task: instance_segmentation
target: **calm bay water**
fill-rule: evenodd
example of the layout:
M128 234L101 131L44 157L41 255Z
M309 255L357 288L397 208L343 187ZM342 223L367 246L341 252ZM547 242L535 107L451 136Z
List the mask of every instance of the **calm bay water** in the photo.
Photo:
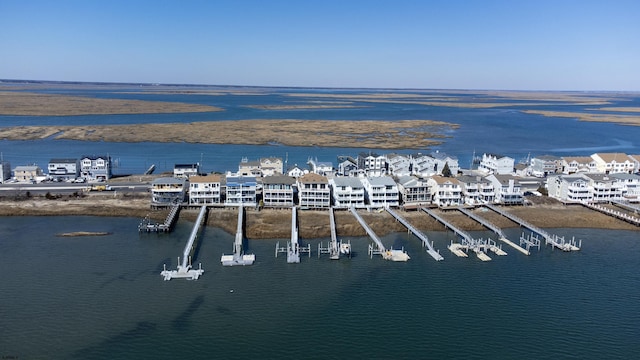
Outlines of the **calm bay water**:
M141 93L139 88L113 90L108 88L78 90L54 89L47 92L108 98L187 102L221 107L225 111L205 113L173 114L54 116L0 116L0 126L37 125L93 125L212 121L256 119L351 120L384 120L427 119L444 121L460 124L459 129L446 131L443 144L429 149L416 149L395 151L402 153L441 151L457 156L462 167L469 167L474 151L478 156L485 152L499 153L521 160L530 155L589 155L595 152L625 152L629 154L640 154L640 128L607 123L581 122L574 119L547 117L519 112L525 107L510 106L511 100L503 100L505 107L483 109L455 108L408 104L353 102L359 108L298 110L265 110L247 107L251 105L278 105L315 104L319 101L333 100L319 97L328 93L349 95L388 92L403 94L443 95L439 92L383 90L261 89L254 95L203 95L172 93L163 94ZM339 144L335 148L295 147L272 145L257 146L174 143L130 143L88 142L48 139L39 141L14 141L0 140L0 149L3 159L15 166L35 163L45 168L51 158L76 157L93 154L110 154L116 162L115 174L132 174L141 173L154 163L159 171L171 171L176 163L201 163L204 172L235 170L243 156L253 160L265 156L274 156L288 159L288 164L305 165L309 157L317 157L319 161L329 161L335 164L337 155L356 155L363 150L389 154L389 150L359 148L356 144ZM549 105L547 101L526 101L537 105L526 107L540 110L602 112L592 105ZM640 106L640 94L627 94L606 106ZM459 92L455 96L473 101L486 101L482 95ZM493 103L500 101L489 99Z
M427 232L446 260L438 263L425 253L418 240L405 233L393 234L382 239L387 246L404 247L412 257L408 263L393 263L366 256L368 238L351 238L357 256L337 261L316 257L318 240L308 240L315 254L298 264L287 264L284 257L274 258L275 240L248 240L248 250L258 256L255 266L226 268L219 265L220 254L231 252L233 236L213 227L204 230L195 262L202 262L205 273L199 281L161 281L163 263L173 268L191 230L191 223L180 221L174 234L137 234L138 219L82 217L0 217L0 270L3 275L0 300L0 358L49 359L303 358L324 359L348 358L457 358L461 359L566 358L579 359L634 358L640 350L640 276L637 271L640 232L581 229L548 229L554 233L584 240L579 253L564 253L546 248L527 257L505 247L509 255L484 263L474 258L456 259L445 247L455 236L449 232ZM122 124L282 118L353 120L434 119L461 124L441 146L423 151L439 150L458 156L463 167L470 163L472 153L497 152L519 159L532 155L588 155L596 151L640 153L639 128L525 114L512 107L488 109L461 109L405 104L363 103L364 108L287 111L254 110L245 105L297 103L321 98L291 98L285 94L295 92L322 94L339 90L272 89L261 95L230 95L136 94L99 90L51 90L57 92L98 97L190 102L224 107L224 112L188 114L124 115L60 117L30 117L0 116L2 126L54 124ZM170 171L175 163L201 162L204 171L235 170L242 157L280 156L293 164L305 164L309 156L335 163L336 156L378 149L361 149L349 144L337 148L138 143L95 143L48 139L40 141L0 141L1 156L13 166L36 163L43 167L53 158L109 153L117 162L116 174L141 173L154 163L160 171ZM54 234L75 231L109 231L110 236L63 238ZM565 111L585 110L589 106L539 105L539 109ZM613 105L640 106L640 97L628 97ZM518 241L520 229L506 229L509 238ZM473 237L492 237L489 233L478 232Z
M528 257L505 248L510 255L485 263L472 256L466 259L454 257L445 247L455 236L449 232L426 232L446 259L442 262L433 261L413 236L401 232L382 238L386 246L404 247L412 257L408 263L385 262L379 257L367 257L368 238L351 238L356 256L335 261L316 257L318 240L307 240L314 252L311 258L303 257L300 264L286 264L286 257L274 257L275 240L247 240L248 251L257 254L255 266L224 268L219 263L220 254L231 251L233 236L214 228L204 229L195 262L202 262L205 273L198 281L163 281L159 274L165 262L173 268L190 232L191 223L180 221L174 234L137 234L138 219L82 217L24 217L0 219L0 271L5 275L2 279L0 356L16 356L22 359L120 359L231 358L410 358L634 358L638 351L640 289L638 232L579 229L549 229L554 233L584 239L582 252L565 253L544 248ZM110 236L63 238L54 234L81 230L113 232ZM517 240L520 229L507 229L507 236ZM491 235L477 231L476 237Z

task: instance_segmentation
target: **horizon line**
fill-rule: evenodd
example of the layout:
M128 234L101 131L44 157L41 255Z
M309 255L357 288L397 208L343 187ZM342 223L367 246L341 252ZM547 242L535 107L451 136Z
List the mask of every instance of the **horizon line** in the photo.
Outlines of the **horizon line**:
M0 79L0 84L7 83L27 83L72 84L111 85L135 85L139 86L196 87L261 88L288 89L315 89L338 90L381 90L404 91L479 91L483 92L494 91L517 92L557 92L592 93L640 93L640 90L544 90L538 89L534 90L510 89L451 88L441 88L391 87L342 87L320 86L286 86L282 85L278 86L272 85L241 85L219 84L171 83L137 82L121 82L99 81L50 80L26 79Z

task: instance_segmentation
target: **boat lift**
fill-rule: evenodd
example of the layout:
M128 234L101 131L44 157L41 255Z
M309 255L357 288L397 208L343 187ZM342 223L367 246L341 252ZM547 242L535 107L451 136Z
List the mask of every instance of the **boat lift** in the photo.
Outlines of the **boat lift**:
M372 258L374 254L378 254L382 256L384 260L401 261L408 261L410 258L408 254L402 248L401 250L387 249L384 246L381 241L360 215L359 215L354 207L350 207L351 212L374 242L375 242L376 246L370 243L369 247L368 252L371 258Z
M207 212L207 206L202 206L199 214L188 241L183 251L182 262L180 262L180 257L178 257L178 261L177 270L166 270L166 264L164 264L164 268L161 274L166 282L174 278L185 278L191 280L197 280L204 272L200 263L198 269L192 269L191 259L195 248L194 246L199 230L204 222L204 219Z
M454 255L461 257L468 257L464 251L473 250L481 261L488 261L492 260L486 253L487 250L491 250L500 255L507 255L503 250L495 245L491 246L488 241L480 239L473 239L471 235L455 226L448 221L431 210L426 208L420 208L425 212L443 224L445 227L450 229L460 237L460 243L452 243L447 247Z
M408 231L412 233L422 241L423 247L427 247L427 253L431 256L437 261L441 261L445 259L440 255L439 251L436 251L433 246L433 242L430 243L428 237L423 233L418 230L411 224L405 219L395 212L388 207L385 207L386 211L393 216L396 220L400 222L406 227Z
M300 263L300 253L308 253L310 258L311 254L310 245L306 248L301 248L299 245L299 235L297 221L297 211L295 206L293 206L292 210L291 241L286 243L288 247L284 248L279 247L279 242L276 243L275 254L276 258L278 257L278 253L284 252L287 253L287 263Z
M235 237L234 246L234 250L232 255L221 255L221 262L223 266L250 265L254 264L255 258L255 254L243 254L243 232L244 214L244 210L243 206L239 206L238 219L237 229Z
M542 236L545 240L545 245L551 245L553 249L554 247L566 252L580 250L581 246L581 239L578 244L575 240L575 238L571 240L566 240L562 237L550 234L543 230L508 212L503 210L496 206L488 204L485 204L484 206L517 223L521 226L527 228L534 233Z
M322 243L318 243L318 258L322 254L329 254L331 260L338 260L341 253L350 257L351 257L351 245L350 241L346 243L341 242L343 241L338 242L337 237L337 233L336 229L334 211L332 207L329 210L330 217L331 235L331 241L326 248L322 247Z

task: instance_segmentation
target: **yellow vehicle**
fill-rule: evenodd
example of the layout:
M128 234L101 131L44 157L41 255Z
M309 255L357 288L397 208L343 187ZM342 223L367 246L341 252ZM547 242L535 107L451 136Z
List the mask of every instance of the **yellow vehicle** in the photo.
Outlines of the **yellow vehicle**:
M109 185L105 184L95 184L91 186L90 190L93 191L110 191L111 189L111 187Z

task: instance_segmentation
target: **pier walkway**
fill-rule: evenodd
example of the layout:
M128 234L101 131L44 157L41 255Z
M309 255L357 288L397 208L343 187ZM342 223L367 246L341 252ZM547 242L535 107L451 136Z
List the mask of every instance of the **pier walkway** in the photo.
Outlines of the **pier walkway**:
M405 261L409 260L408 254L402 250L395 250L391 249L387 250L381 241L377 236L360 215L359 215L354 207L350 207L351 212L365 230L369 236L376 244L376 249L371 244L369 247L369 253L371 257L375 254L380 254L385 260L400 261Z
M166 270L166 263L161 274L166 282L174 278L186 278L192 280L197 280L202 275L204 271L201 267L201 263L198 269L192 269L191 258L195 249L195 242L197 238L197 235L204 221L207 210L207 206L202 206L187 243L184 249L181 264L180 262L180 258L178 258L178 263L177 270Z
M581 204L586 207L616 218L638 226L640 226L640 217L633 216L623 212L608 208L602 205L595 203L590 203L582 202ZM632 211L638 211L635 207L618 201L613 201L611 202L617 205L629 209Z
M322 246L322 242L318 244L318 258L322 254L329 254L331 260L338 260L340 257L340 252L351 257L351 246L350 242L346 243L338 242L337 235L334 212L333 208L329 209L330 220L331 236L331 240L326 248Z
M287 247L280 248L279 243L276 243L275 256L278 257L278 253L287 253L287 263L300 263L300 253L306 252L311 255L310 245L306 248L301 248L299 245L299 236L297 220L297 209L294 205L292 208L291 241L287 243Z
M492 246L489 242L482 239L474 239L466 232L458 228L431 210L426 208L420 208L425 212L456 233L461 239L460 243L451 243L448 247L449 250L457 256L462 257L467 257L467 255L464 251L473 250L481 261L490 261L491 259L486 253L487 249L493 251L499 255L506 255L506 252L502 251L499 247L495 246L495 241Z
M221 255L221 262L223 266L248 265L252 265L255 260L255 254L243 254L243 242L244 208L241 206L239 206L237 229L235 237L233 255Z
M448 228L453 231L464 240L470 242L473 240L471 236L466 232L456 227L452 224L431 210L424 207L420 209L425 212L437 220Z
M430 243L428 237L423 233L418 230L411 224L407 220L403 218L397 213L386 206L386 211L394 217L398 221L404 225L407 229L422 241L423 246L427 246L427 253L431 256L437 261L441 261L445 259L439 254L439 252L435 250L433 246L433 242Z
M526 228L535 233L541 236L545 239L545 244L550 244L553 248L557 248L563 251L580 251L581 241L579 246L574 239L570 241L565 241L564 237L560 237L556 235L552 235L538 227L537 227L514 215L496 206L488 204L485 204L484 206L517 223L521 226Z
M462 207L458 207L458 210L472 219L478 222L498 235L498 239L503 242L517 250L526 255L530 255L529 251L521 247L508 239L501 229L501 228L474 213L469 210Z

